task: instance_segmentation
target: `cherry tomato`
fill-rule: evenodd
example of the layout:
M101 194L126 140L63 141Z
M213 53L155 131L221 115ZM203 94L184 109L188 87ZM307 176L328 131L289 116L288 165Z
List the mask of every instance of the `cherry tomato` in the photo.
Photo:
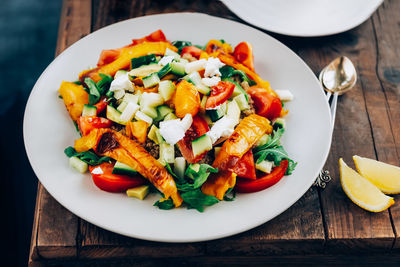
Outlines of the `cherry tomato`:
M86 116L82 117L81 115L78 120L78 126L83 136L87 135L92 130L98 128L107 128L111 127L113 123L112 121L105 118L94 116Z
M136 187L145 184L146 180L140 176L133 176L133 177L125 175L120 175L112 174L112 169L113 171L114 164L108 163L103 163L97 166L89 166L90 171L94 182L97 187L104 191L111 192L125 192L127 189ZM98 172L93 173L93 170L99 168L100 168L103 173L96 173Z
M106 50L102 50L100 57L98 61L97 66L102 66L112 62L120 55L120 49L108 49Z
M99 101L99 102L94 105L95 107L96 105L97 111L97 115L98 115L103 111L105 110L107 106L109 101L108 101L106 97L103 96Z
M235 47L233 55L234 55L235 59L241 63L246 66L251 70L254 71L254 60L252 47L250 43L246 42L241 42Z
M251 148L249 151L245 153L242 157L237 163L233 169L233 170L237 175L238 177L251 179L254 180L256 179L256 174L254 160L252 150L251 152Z
M191 142L204 134L209 131L209 127L206 121L201 117L197 115L193 117L193 122L190 128L186 131L185 136L184 138L177 143L178 147L181 152L182 156L190 163L195 163L199 161L204 157L205 153L201 154L196 157L193 155Z
M183 56L185 54L189 54L194 57L198 59L199 59L200 56L203 51L204 53L204 51L197 47L193 46L186 46L188 47L183 47L182 49L181 56Z
M274 167L271 173L268 174L257 178L256 180L241 179L237 179L236 185L235 187L237 192L244 193L248 193L257 192L265 189L275 184L280 181L285 174L286 171L288 166L288 160L282 160L279 166Z
M275 119L275 118L279 117L282 109L282 104L279 98L272 95L266 90L266 89L253 86L247 90L247 92L251 97L254 103L254 106L257 114L265 117L271 120Z
M165 36L161 29L156 31L150 34L149 35L139 39L134 39L132 40L132 44L128 46L131 46L145 42L163 42L167 41Z
M211 89L212 90L210 95L207 99L205 107L207 108L205 109L212 109L225 102L232 94L234 90L235 86L233 83L226 81L220 81L216 86L212 86Z

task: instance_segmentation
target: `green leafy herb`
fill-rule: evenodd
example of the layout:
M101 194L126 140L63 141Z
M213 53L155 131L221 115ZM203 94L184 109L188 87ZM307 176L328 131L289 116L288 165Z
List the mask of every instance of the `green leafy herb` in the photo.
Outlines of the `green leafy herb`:
M202 186L204 182L205 182L210 174L211 173L217 173L218 169L214 168L207 164L201 164L199 165L199 169L197 172L192 168L188 167L186 170L185 175L186 176L193 180L193 184L186 181L181 181L177 183L177 186L178 190L187 192L188 191L194 190Z
M82 85L82 84L80 80L76 80L78 81L73 81L73 83L78 85Z
M210 206L215 204L219 202L219 200L215 197L210 195L206 195L199 189L195 189L197 190L194 190L182 193L181 196L183 200L187 205L188 203L188 208L193 208L199 211L199 212L203 212L204 210L204 206Z
M62 99L64 98L60 95L59 94L58 98Z
M205 46L197 45L193 45L196 47L202 50L205 50L206 46L204 45Z
M242 82L245 81L251 86L256 84L256 82L252 80L248 77L246 73L241 70L237 70L234 68L230 66L227 65L222 67L219 70L221 74L221 78L223 79L232 77L236 75L239 76L239 77Z
M76 130L79 134L81 137L81 133L78 125L74 120L73 122Z
M100 94L100 95L104 95L109 89L110 85L113 80L113 79L110 75L101 73L99 73L99 75L102 79L97 82L96 85Z
M236 197L236 191L232 190L235 188L233 187L231 188L229 188L227 192L225 194L223 198L224 201L234 201L234 200ZM232 193L232 197L228 196Z
M173 44L177 49L178 47L178 51L179 55L181 53L183 48L188 46L192 46L192 43L188 41L176 41L172 42L172 46Z
M227 65L222 67L219 70L221 74L221 78L229 78L233 75L233 71L236 70L232 67Z
M77 157L81 160L92 166L96 166L101 164L105 162L110 162L112 158L103 156L104 157L100 157L93 152L91 151L86 151L78 153L73 147L67 147L64 151L65 154L69 157L73 157L73 156Z
M85 78L85 83L87 86L89 90L89 105L93 105L97 103L99 100L101 95L97 86L95 82L90 78Z
M153 206L155 206L159 208L160 209L165 210L169 210L174 208L175 206L172 200L172 199L169 198L169 199L162 201L158 201L153 204Z

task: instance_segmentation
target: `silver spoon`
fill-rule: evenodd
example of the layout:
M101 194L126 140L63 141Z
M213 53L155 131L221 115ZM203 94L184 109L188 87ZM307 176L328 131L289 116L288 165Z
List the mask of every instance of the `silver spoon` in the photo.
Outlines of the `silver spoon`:
M319 79L323 87L327 92L326 96L328 103L333 93L333 99L330 106L331 110L332 132L334 128L337 103L338 96L343 94L353 88L357 80L357 75L356 70L353 64L350 59L344 56L340 56L334 60L329 64L320 72ZM331 179L329 171L325 170L321 170L314 184L319 187L324 188Z
M333 99L331 105L332 131L334 127L336 111L337 103L338 96L343 94L348 91L352 89L356 83L357 79L357 73L355 68L353 64L350 59L344 56L340 56L327 65L324 69L320 72L319 79L323 87L327 92L327 101L329 102L330 98L333 93Z

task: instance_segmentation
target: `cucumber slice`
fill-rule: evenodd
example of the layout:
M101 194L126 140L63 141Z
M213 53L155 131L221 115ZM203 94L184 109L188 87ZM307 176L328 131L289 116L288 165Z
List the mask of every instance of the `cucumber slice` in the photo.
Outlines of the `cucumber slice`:
M161 120L165 118L165 116L173 112L173 110L169 107L165 105L162 105L157 107L158 112L161 118Z
M158 128L153 124L151 127L147 136L148 138L157 144L159 144L159 139L158 141L157 134Z
M236 123L239 123L241 111L236 101L230 101L227 105L227 116L232 119L235 120Z
M158 74L159 73L153 73L148 76L147 76L142 79L144 87L147 88L149 88L157 85L160 81Z
M184 63L178 62L180 63L176 62L172 62L170 63L171 65L171 71L172 73L180 76L184 76L186 74L185 70L185 66Z
M195 71L183 77L183 79L188 80L186 81L190 82L195 85L197 90L201 93L205 95L209 95L211 91L211 89L203 84L201 80L201 77L199 73Z
M173 56L175 60L179 60L181 58L179 54L173 51L168 48L166 48L165 55L166 56Z
M173 93L175 92L176 88L173 82L169 80L167 80L159 82L159 86L158 90L162 97L163 97L164 101L167 101L171 99Z
M135 114L135 119L138 120L142 120L150 124L151 125L153 121L153 119L144 113L140 111L137 111Z
M200 164L196 163L192 164L189 164L189 165L185 172L185 175L189 178L193 180L194 178L193 173L198 173L200 169Z
M97 114L97 107L95 106L85 104L82 111L82 115L83 117L88 116L96 116Z
M88 169L88 164L85 162L81 160L77 157L70 157L69 160L69 165L76 170L81 173L85 173Z
M241 85L240 85L231 78L225 78L221 80L226 81L228 81L234 84L235 84L235 86L234 90L232 94L232 97L234 97L241 94L244 94L245 97L248 102L248 96L246 92L242 87Z
M135 94L125 93L124 98L121 100L124 102L132 102L136 104L138 103L139 95Z
M257 164L257 162L255 168L261 171L266 173L270 173L272 169L273 166L273 162L272 161L264 160L263 161Z
M132 168L129 166L121 162L117 161L114 166L113 171L112 169L112 174L123 175L133 176L137 175L137 171Z
M134 197L139 199L142 200L147 196L149 192L149 188L151 188L147 185L144 185L140 186L133 188L127 190L126 193L128 197Z
M212 149L212 143L211 138L207 135L205 134L201 136L193 141L192 142L192 151L195 158L197 156Z
M122 113L125 109L128 104L128 102L122 101L120 105L118 105L117 110Z
M244 94L241 94L233 98L234 101L236 101L241 111L249 109L250 107L246 99Z
M127 74L132 77L144 77L156 72L159 72L162 68L163 67L159 65L154 63L155 64L146 65L133 69Z
M107 107L106 113L106 117L110 120L115 122L119 124L126 125L126 122L121 120L120 117L121 113L116 109L109 105Z
M269 136L271 135L267 134L264 134L258 141L256 144L256 147L262 146L266 144L268 141L270 137Z
M158 116L157 110L155 107L164 103L164 99L163 98L160 94L156 93L150 93L144 92L141 97L140 110L147 115L154 119Z
M132 120L135 114L138 111L139 107L140 106L132 102L129 102L120 115L120 121L126 122L126 123Z
M159 130L160 129L157 129L156 134L156 138L158 142L158 144L164 143L165 141L162 136Z
M134 69L139 67L143 65L149 65L150 63L154 63L157 61L156 56L155 54L150 54L152 55L147 55L131 59L131 69Z
M166 115L164 119L164 121L170 120L177 119L177 117L174 113L170 113Z
M226 112L226 102L224 102L224 103L216 107L216 109L210 109L206 110L206 114L210 117L210 119L214 122L218 120L224 116Z
M170 164L174 163L175 157L174 145L171 145L165 142L160 144L160 160Z
M141 113L142 112L153 119L156 119L158 115L157 110L155 107L148 106L144 106L140 108Z
M157 72L159 78L161 79L165 76L171 71L171 66L169 62L168 64L163 67L162 68L158 73Z
M176 157L174 163L174 172L179 178L183 179L185 174L186 161L184 157Z
M127 75L128 72L125 70L119 70L115 73L114 78L114 79L118 78L120 76Z

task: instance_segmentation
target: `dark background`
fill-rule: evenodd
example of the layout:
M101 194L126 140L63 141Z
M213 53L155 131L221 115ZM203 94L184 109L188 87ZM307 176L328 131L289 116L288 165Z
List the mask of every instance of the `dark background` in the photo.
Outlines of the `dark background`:
M0 224L2 235L0 239L3 246L0 250L1 266L23 266L27 265L37 187L37 178L33 172L26 155L23 140L23 119L25 106L30 93L36 81L42 72L54 57L57 37L57 33L62 0L0 0L0 119L1 125L0 146L1 156L0 165L2 172L0 182L0 197L1 209ZM45 117L42 124L37 127L52 127L45 123Z

